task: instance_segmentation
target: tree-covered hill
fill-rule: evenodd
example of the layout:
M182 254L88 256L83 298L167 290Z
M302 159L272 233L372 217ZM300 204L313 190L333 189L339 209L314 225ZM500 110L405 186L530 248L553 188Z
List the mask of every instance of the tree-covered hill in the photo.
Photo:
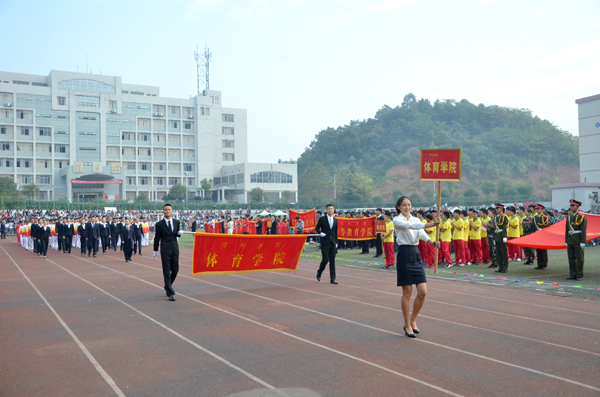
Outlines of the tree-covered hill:
M331 181L335 175L337 196L351 200L364 200L376 195L387 201L397 193L429 196L431 183L426 184L418 181L419 150L425 148L462 148L463 183L446 184L442 192L447 200L458 196L471 197L528 196L547 193L547 184L578 180L578 138L533 115L530 110L493 106L475 105L467 101L439 100L432 104L426 99L417 100L413 94L407 94L401 106L394 108L385 106L377 112L374 118L362 121L352 121L346 126L321 130L298 160L300 199L330 198L333 192Z

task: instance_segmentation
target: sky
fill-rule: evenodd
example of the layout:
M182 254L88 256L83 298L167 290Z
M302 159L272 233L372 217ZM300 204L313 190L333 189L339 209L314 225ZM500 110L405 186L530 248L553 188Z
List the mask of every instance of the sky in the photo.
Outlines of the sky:
M248 152L250 162L274 162L298 158L320 130L374 117L383 106L399 107L405 95L412 92L417 98L467 100L472 103L530 109L534 114L575 135L579 135L575 99L600 94L600 3L596 0L286 0L172 0L168 1L106 0L51 1L0 0L0 18L5 36L0 54L0 71L48 75L51 69L84 72L87 58L90 72L122 76L122 83L160 86L161 96L186 98L197 93L194 49L208 45L212 54L210 89L221 91L223 107L248 109Z

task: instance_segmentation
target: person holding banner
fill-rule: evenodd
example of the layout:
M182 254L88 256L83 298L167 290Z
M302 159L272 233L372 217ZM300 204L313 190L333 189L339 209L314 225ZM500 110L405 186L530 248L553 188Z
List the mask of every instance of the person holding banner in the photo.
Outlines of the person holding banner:
M336 280L335 263L335 258L337 249L338 233L338 220L334 217L335 209L332 203L326 206L326 215L319 218L316 227L316 233L320 234L321 238L321 244L322 260L316 277L319 282L323 272L328 262L329 263L330 279L330 284L339 284Z
M423 305L427 291L426 277L418 247L420 237L428 244L433 245L439 249L440 245L439 241L433 242L424 231L425 228L438 226L440 222L438 216L432 223L423 223L416 217L411 215L412 201L407 196L402 196L397 200L396 209L401 214L394 218L393 222L397 237L398 248L397 259L397 285L402 286L403 294L401 302L402 311L405 322L404 330L407 337L414 338L420 333L416 323L416 319ZM412 315L410 315L410 300L413 283L417 287L417 296L414 301Z
M394 266L394 226L392 220L392 215L388 210L384 214L384 219L386 223L386 232L381 236L381 240L383 240L383 247L385 254L385 266L388 270Z

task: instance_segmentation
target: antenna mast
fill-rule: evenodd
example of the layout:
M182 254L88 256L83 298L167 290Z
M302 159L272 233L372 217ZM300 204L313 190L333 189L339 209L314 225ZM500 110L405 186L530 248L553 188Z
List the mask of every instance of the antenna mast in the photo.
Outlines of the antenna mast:
M198 52L198 43L195 51L194 52L194 57L196 61L197 67L197 93L199 96L200 92L200 69L199 58L200 56Z
M209 72L210 62L212 58L212 54L205 42L205 48L203 53L198 53L198 45L194 52L194 56L196 61L197 67L197 90L198 96L200 93L200 84L201 80L204 85L206 90L210 90L209 76ZM203 75L203 79L201 79L201 71Z

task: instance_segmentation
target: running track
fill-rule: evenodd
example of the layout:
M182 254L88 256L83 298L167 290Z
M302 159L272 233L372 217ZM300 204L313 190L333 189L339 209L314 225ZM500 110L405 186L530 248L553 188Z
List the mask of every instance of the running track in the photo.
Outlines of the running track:
M596 396L600 394L600 301L573 297L563 297L502 287L429 278L429 294L418 323L421 333L415 340L403 336L400 304L401 290L395 286L395 273L339 265L337 286L315 280L316 263L301 261L296 274L287 272L191 277L191 249L182 249L180 274L175 284L177 302L168 302L163 290L160 261L152 259L150 248L126 265L120 251L95 258L80 257L77 250L70 256L51 250L48 259L38 258L9 239L0 241L1 292L0 331L0 396L166 395L171 396L435 396L439 395L470 396Z

